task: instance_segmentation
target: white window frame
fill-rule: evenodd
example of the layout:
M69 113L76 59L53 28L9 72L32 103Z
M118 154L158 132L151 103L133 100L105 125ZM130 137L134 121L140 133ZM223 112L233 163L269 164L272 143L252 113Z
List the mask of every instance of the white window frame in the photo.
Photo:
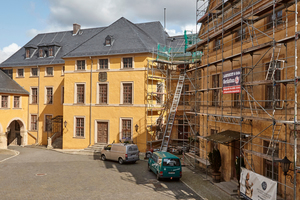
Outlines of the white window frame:
M30 77L38 77L39 75L39 68L35 67L31 68L30 69ZM32 73L32 69L37 69L37 75L33 75Z
M125 105L134 105L134 81L124 81L126 82L121 82L120 88L121 86L120 91L120 104ZM132 84L132 103L130 104L124 104L123 101L123 95L124 97L123 92L123 85L126 84L127 84L130 83Z
M15 109L21 109L22 107L22 96L20 95L15 95L13 96L13 100L12 107ZM14 99L15 97L19 97L19 107L14 107Z
M134 56L125 56L121 58L121 69L134 69L135 67ZM132 68L124 68L123 61L124 58L132 58Z
M97 96L96 102L97 104L102 105L108 105L109 103L109 82L97 82L97 93L96 98ZM99 100L99 93L100 85L104 84L102 85L106 84L107 86L107 103L100 103Z
M65 74L65 66L62 66L61 72L61 76L64 76Z
M38 131L38 116L36 113L34 114L30 114L30 131ZM31 124L32 122L32 116L35 115L37 118L37 123L36 121L37 125L37 129L36 130L32 130Z
M76 82L74 85L74 104L79 104L77 101L77 85L79 85L83 84L84 86L84 101L83 105L87 104L86 103L86 83L84 82Z
M30 104L37 105L39 102L39 92L38 87L30 87L30 99L29 100ZM33 89L36 88L37 90L37 103L35 104L32 103L32 93L33 95L32 90Z
M10 95L0 95L0 108L6 109L10 109ZM8 104L7 107L2 107L2 96L8 96L8 100L7 98L8 103L6 104Z
M53 118L53 114L44 114L44 132L47 132L46 127L46 116L51 116L51 118Z
M75 61L75 71L86 71L87 69L87 63L86 59L78 59ZM85 69L78 69L77 64L78 61L82 61L83 60L85 61Z
M16 73L16 77L19 78L25 78L25 69L24 68L17 68ZM24 70L23 71L23 76L19 76L18 72L19 70L20 69Z
M119 126L119 131L120 135L119 133L119 139L122 140L122 120L130 120L131 122L131 142L133 139L133 118L127 117L120 117Z
M107 122L108 124L108 131L107 129L108 134L108 138L107 139L109 144L110 138L110 120L97 120L96 118L94 126L94 132L95 130L94 134L95 132L94 137L95 143L99 142L96 140L98 139L97 134L97 127L98 129L97 124L99 122Z
M108 58L99 58L98 61L97 69L100 70L109 70L110 68L110 59ZM106 69L100 69L100 60L102 60L103 59L107 59L108 61L108 68Z
M53 105L54 103L54 87L52 86L45 86L44 99L44 104L47 105ZM47 88L52 88L52 103L50 104L47 103Z
M85 139L86 133L86 120L85 116L75 115L73 121L74 119L73 130L74 130L73 133L73 138L80 138ZM84 120L84 136L83 137L81 136L76 136L76 119L78 118L83 118Z
M52 77L54 76L54 67L49 67L45 67L45 76L49 76ZM52 68L52 75L49 75L47 72L47 70L48 68Z

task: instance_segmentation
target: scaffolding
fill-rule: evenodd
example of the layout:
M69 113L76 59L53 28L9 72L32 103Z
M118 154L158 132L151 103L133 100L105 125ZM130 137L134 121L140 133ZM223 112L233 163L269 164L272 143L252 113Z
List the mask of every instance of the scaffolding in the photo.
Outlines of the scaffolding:
M192 98L188 101L194 104L194 108L185 110L184 115L188 122L190 132L198 133L199 147L198 155L189 153L187 157L193 166L200 165L208 172L207 167L209 163L207 159L208 152L215 148L222 148L226 145L231 148L231 160L235 161L235 156L241 157L245 160L246 168L278 182L278 194L286 198L297 199L297 172L299 168L297 142L298 127L299 123L297 118L298 112L298 58L297 45L299 32L297 28L298 22L297 0L196 0L197 25L201 24L198 36L201 40L186 50L190 52L204 52L200 61L194 62L194 68L185 70L187 81L192 86L186 93ZM238 75L240 91L225 92L223 85L225 75L234 71ZM292 169L288 172L290 176L284 176L278 162L285 156L289 157L293 163ZM238 132L238 137L222 142L218 141L214 135L226 135L231 130L231 136ZM230 172L230 178L237 176Z

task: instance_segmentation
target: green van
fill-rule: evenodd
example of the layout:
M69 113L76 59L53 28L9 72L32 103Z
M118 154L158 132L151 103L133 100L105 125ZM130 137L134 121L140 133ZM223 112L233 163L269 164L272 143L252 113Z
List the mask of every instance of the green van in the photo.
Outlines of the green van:
M157 176L157 181L161 178L167 178L179 180L182 176L182 169L180 159L172 154L167 152L154 152L150 157L148 161L148 169L149 171L153 171Z

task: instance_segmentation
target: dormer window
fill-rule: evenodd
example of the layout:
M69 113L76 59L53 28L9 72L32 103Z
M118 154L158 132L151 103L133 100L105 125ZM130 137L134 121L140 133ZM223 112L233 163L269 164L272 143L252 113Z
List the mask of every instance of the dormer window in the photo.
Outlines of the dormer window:
M53 47L49 47L49 57L53 56Z
M112 44L112 36L108 35L105 39L105 46L111 46Z
M26 58L30 58L30 49L26 49Z
M39 56L40 58L43 57L43 49L39 49Z

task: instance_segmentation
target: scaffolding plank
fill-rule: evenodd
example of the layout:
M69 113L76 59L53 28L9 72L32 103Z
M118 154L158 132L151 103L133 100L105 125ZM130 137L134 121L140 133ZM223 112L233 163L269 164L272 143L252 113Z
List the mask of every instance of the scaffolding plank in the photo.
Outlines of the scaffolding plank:
M272 157L273 156L269 155L262 153L251 150L245 149L242 150L246 153L247 153L258 156L259 157L272 161ZM274 157L275 162L277 160L281 160L277 157Z
M209 166L210 164L210 162L206 159L204 159L198 156L191 153L185 153L185 155L197 160L198 161L203 164Z

